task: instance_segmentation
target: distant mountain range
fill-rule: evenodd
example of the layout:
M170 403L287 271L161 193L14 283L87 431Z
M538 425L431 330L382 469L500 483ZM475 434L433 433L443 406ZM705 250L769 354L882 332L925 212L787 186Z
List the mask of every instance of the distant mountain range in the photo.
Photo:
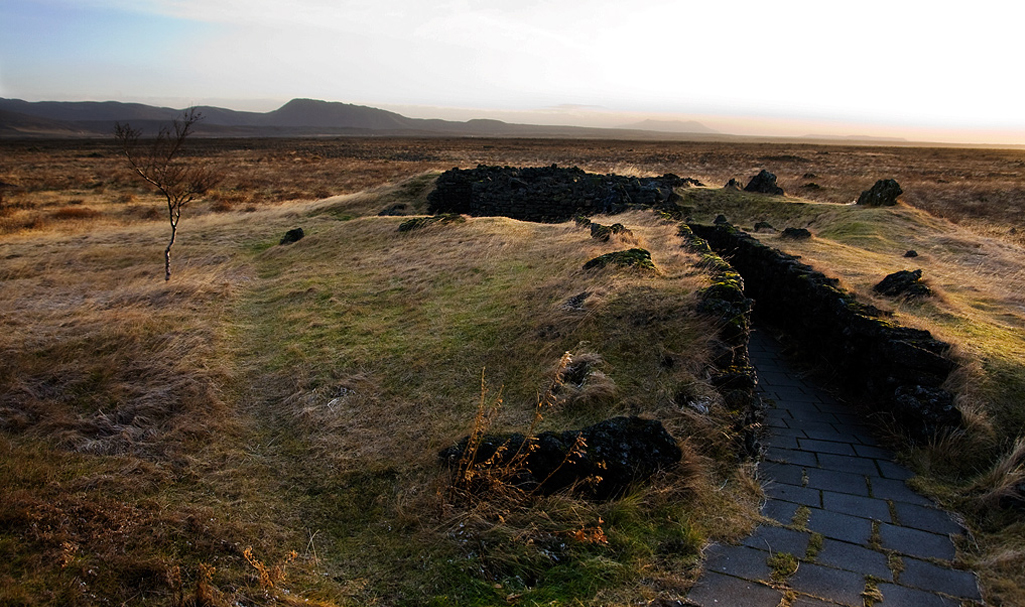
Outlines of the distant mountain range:
M397 113L371 107L309 99L295 99L275 110L263 113L240 111L210 106L196 107L204 118L196 127L196 136L217 137L248 137L336 135L456 137L536 137L677 139L684 135L701 138L718 133L697 122L666 122L646 121L618 129L517 124L479 119L464 122L434 119L409 118ZM134 103L108 102L34 102L0 98L0 138L47 137L94 137L111 136L116 122L127 123L148 133L155 133L160 126L182 115L182 110Z
M647 119L640 122L625 125L618 128L633 130L639 130L654 131L668 133L690 133L721 134L721 133L696 121L680 121Z

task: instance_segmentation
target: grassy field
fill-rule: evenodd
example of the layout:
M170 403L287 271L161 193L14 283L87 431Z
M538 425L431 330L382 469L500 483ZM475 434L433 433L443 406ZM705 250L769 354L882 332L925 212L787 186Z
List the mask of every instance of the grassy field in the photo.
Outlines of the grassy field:
M436 170L481 164L581 166L589 171L692 176L714 186L772 169L791 196L785 199L698 188L680 191L697 221L723 213L743 228L761 222L812 229L812 241L785 244L770 233L758 236L810 262L905 324L927 328L954 345L962 367L950 384L970 421L968 431L920 449L901 448L921 487L966 516L974 532L963 557L980 571L990 605L1025 603L1025 527L1012 511L995 507L1008 486L1024 479L1025 311L1020 209L1025 151L846 147L779 144L664 144L625 142L345 139L341 140L194 140L193 154L221 168L225 179L208 197L186 210L172 262L175 277L164 283L161 254L169 231L158 199L132 179L110 142L4 142L0 180L19 187L4 191L0 219L0 292L5 330L0 337L0 603L18 605L160 604L487 605L497 604L622 605L683 596L699 570L699 551L705 540L737 538L753 526L760 493L748 466L735 460L730 433L733 417L704 380L713 329L695 310L696 292L709 282L670 224L640 211L617 217L634 235L602 244L574 224L533 224L486 217L399 233L402 218L377 215L398 202L421 214ZM528 428L565 352L594 359L598 375L555 407L544 408L539 430L577 428L620 413L658 418L685 446L685 465L609 503L593 503L564 494L536 500L507 496L455 504L436 452L472 431L479 404L496 405L490 423L503 432ZM938 296L916 304L879 300L870 289L887 272L921 267ZM651 250L657 274L581 267L598 254L638 246ZM884 176L899 179L908 205L867 210L843 204ZM301 226L308 236L293 245L278 245L282 233ZM709 403L707 416L680 401Z

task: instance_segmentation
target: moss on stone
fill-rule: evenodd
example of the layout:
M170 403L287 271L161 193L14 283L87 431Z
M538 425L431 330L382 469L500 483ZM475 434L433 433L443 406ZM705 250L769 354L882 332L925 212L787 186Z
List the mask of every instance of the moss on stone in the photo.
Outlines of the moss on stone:
M591 260L585 263L583 267L586 270L605 267L609 265L615 265L629 267L635 267L644 270L656 271L656 267L651 260L650 252L641 248L634 248L627 250L614 252L602 255Z

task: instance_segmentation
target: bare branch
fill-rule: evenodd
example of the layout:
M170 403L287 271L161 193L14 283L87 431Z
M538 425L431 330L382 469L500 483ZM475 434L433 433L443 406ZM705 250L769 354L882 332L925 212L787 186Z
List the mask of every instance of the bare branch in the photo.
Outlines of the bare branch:
M170 240L165 250L165 280L170 280L170 251L175 241L177 227L184 207L189 203L209 190L217 182L217 176L213 171L197 162L182 160L181 155L186 140L203 116L191 107L169 126L162 126L148 150L141 151L140 140L143 133L127 124L116 123L114 134L131 169L143 180L159 191L166 200L171 231Z

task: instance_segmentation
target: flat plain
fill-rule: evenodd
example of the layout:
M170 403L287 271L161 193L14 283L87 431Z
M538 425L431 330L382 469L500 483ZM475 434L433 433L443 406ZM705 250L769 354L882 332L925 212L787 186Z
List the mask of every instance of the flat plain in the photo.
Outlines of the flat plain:
M793 243L768 233L756 235L836 278L860 298L953 344L959 370L949 382L968 421L964 431L915 447L879 418L879 437L916 473L909 483L960 514L971 531L959 547L959 562L979 572L990 605L1025 604L1025 523L1014 493L1025 480L1025 150L775 143L343 138L323 139L190 140L188 161L208 163L224 175L219 185L185 211L172 261L173 278L164 282L161 256L169 230L161 200L134 179L111 141L0 141L0 238L0 356L0 603L15 605L165 604L478 605L630 605L682 599L700 572L705 542L738 540L753 528L762 496L752 463L736 458L737 418L706 380L715 327L696 310L697 294L710 280L697 255L684 248L672 221L637 210L614 218L633 231L602 244L573 222L541 225L487 217L401 233L403 217L378 215L401 204L406 215L424 214L435 175L457 165L578 166L588 172L693 177L707 185L677 191L693 220L707 223L720 213L749 231L757 221L811 229L814 239ZM579 428L614 415L638 414L658 419L683 443L686 465L607 503L565 494L536 499L507 494L470 502L453 499L449 474L435 455L483 422L505 432L530 427L565 351L594 362L590 382L543 411L538 429ZM889 272L920 267L937 296L917 303L880 299L870 287ZM634 245L649 249L658 273L581 270L587 259ZM898 180L906 193L897 207L870 209L850 205L862 191L884 177ZM786 198L721 190L731 177L744 182L763 168L777 174ZM278 245L281 234L298 226L308 235L293 245Z

